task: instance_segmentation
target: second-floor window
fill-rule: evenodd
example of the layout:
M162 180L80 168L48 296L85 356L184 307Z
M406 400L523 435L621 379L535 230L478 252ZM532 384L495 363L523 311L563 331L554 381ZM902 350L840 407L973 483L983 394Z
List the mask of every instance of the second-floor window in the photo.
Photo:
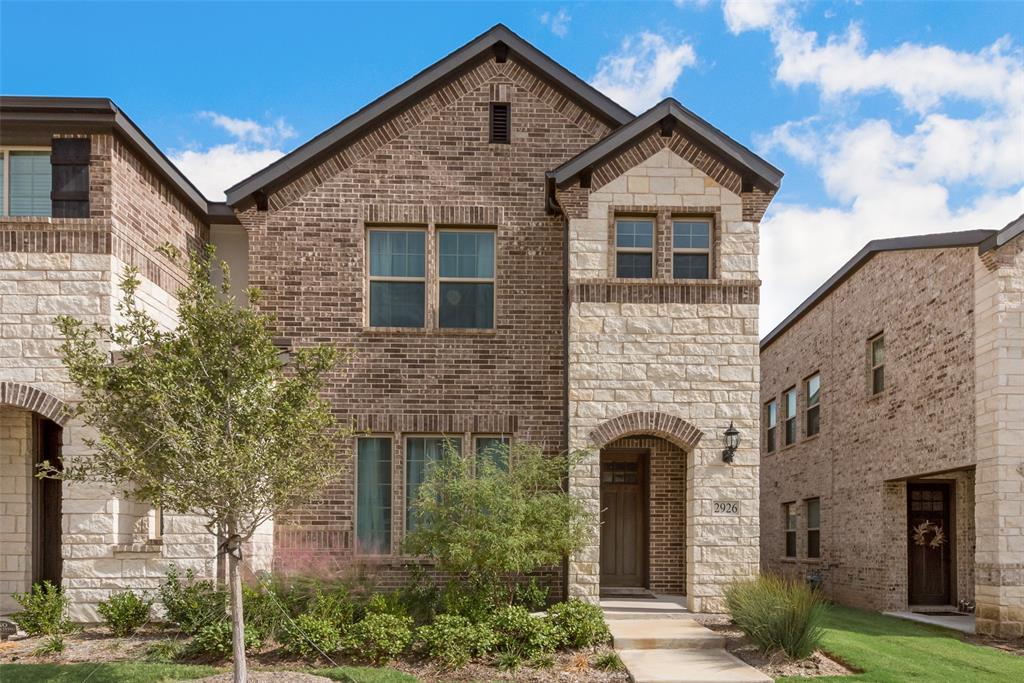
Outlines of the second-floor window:
M820 374L816 374L807 379L806 384L806 424L807 436L812 436L818 434L820 430L820 393L821 387L820 378Z
M706 220L678 220L673 222L673 279L708 279L710 275L711 222Z
M883 335L879 335L869 340L870 383L872 394L879 394L885 389L885 340Z
M785 412L784 417L784 445L790 445L796 442L797 432L796 418L797 412L797 392L795 386L784 393L784 408Z
M376 327L423 327L425 320L426 292L425 247L425 231L412 229L374 229L369 231L369 325Z
M0 149L0 198L2 198L2 216L50 216L52 211L51 200L52 171L49 149Z
M768 454L774 452L776 447L778 414L777 409L777 403L774 399L765 404L766 444L766 450Z
M814 498L806 500L807 530L807 558L820 558L820 498Z
M649 279L653 278L653 254L654 224L653 220L633 219L620 219L615 222L616 266L616 278Z
M494 327L495 269L495 235L494 231L442 230L438 233L439 313L438 325L442 328L466 328L489 329Z
M797 520L796 503L783 503L784 531L785 557L794 559L797 555Z

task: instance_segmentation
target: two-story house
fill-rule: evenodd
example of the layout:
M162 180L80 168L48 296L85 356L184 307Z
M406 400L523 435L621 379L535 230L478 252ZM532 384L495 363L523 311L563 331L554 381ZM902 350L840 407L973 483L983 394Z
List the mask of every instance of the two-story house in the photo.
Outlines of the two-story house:
M876 610L949 612L976 602L975 623L978 632L1020 637L1024 623L1024 373L1024 215L999 231L982 230L881 240L871 242L761 341L761 559L765 570L819 580L827 596L842 603Z
M403 581L415 559L402 554L410 503L430 461L448 441L469 457L502 442L533 442L550 452L581 449L588 457L569 475L568 488L596 514L592 544L546 576L557 594L596 599L602 591L685 594L693 611L719 611L728 582L758 573L758 223L780 183L782 173L671 99L635 117L500 24L228 191L226 205L205 202L155 148L129 164L150 181L147 191L183 213L165 222L197 242L212 238L263 293L260 306L275 316L282 345L329 344L354 351L354 360L325 389L339 420L354 423L358 433L325 455L352 463L340 481L273 525L272 563L282 569L365 573L384 585ZM157 240L142 241L158 217L137 209L98 160L89 159L89 219L58 218L59 190L40 190L39 207L51 217L30 220L41 237L0 242L15 274L0 281L11 290L29 273L56 271L32 250L75 266L80 242L60 237L83 221L109 220L113 237L97 248L111 262L105 284L117 273L117 240L133 239L140 258L149 257ZM123 564L94 566L88 580L72 576L72 539L89 532L97 554L138 551L111 527L110 514L129 504L108 498L81 512L64 490L63 580L77 604L90 605L112 588L131 584ZM37 404L18 396L35 391L42 402L74 402L58 364L50 362L55 385L38 374L13 374L0 402L11 415L39 414ZM2 502L25 516L24 547L30 549L41 528L30 520L43 496L29 494L27 475ZM58 179L54 122L26 115L48 164L44 173ZM0 143L7 146L7 112L32 103L10 97L3 102ZM160 561L176 559L165 518ZM31 309L43 326L52 312L78 312L70 301L61 311ZM30 455L46 449L28 435L19 450ZM2 590L22 589L32 576L23 571ZM7 317L25 336L32 343L36 327ZM113 143L141 132L105 128ZM118 227L119 200L136 224ZM173 282L158 282L156 288L173 305ZM183 545L212 554L212 540ZM4 215L0 227L16 229L22 220ZM725 448L725 432L738 435L738 448ZM64 454L76 438L63 426ZM109 311L109 291L105 289L97 308ZM13 357L24 358L31 343L22 342ZM257 543L258 558L270 553L269 543ZM81 134L70 122L60 130Z

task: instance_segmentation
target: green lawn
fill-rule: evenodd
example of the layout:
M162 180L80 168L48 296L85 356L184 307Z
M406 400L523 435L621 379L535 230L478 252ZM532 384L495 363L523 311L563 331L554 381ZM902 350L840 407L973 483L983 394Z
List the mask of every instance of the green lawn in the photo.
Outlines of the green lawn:
M36 683L40 682L79 683L88 677L89 683L161 683L199 678L226 670L213 667L173 664L130 663L123 662L106 664L70 664L66 665L48 664L0 664L0 680L4 683ZM418 683L414 677L394 670L357 667L338 667L316 670L312 673L347 683Z
M877 683L934 682L992 683L1024 680L1024 657L964 642L957 632L924 624L843 607L831 606L827 613L822 649L862 672L856 676L777 679L791 683L806 683L810 680L839 683L858 681Z

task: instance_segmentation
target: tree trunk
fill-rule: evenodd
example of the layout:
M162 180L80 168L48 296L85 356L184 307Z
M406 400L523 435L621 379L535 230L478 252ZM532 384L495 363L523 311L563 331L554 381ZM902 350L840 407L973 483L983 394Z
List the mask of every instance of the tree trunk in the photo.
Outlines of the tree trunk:
M233 660L234 667L233 683L247 683L247 664L245 655L244 632L244 623L241 576L239 567L241 552L241 544L239 543L236 556L232 551L227 553L229 576L232 630ZM232 541L237 539L235 526L231 524L228 529L229 539L228 546L232 546Z

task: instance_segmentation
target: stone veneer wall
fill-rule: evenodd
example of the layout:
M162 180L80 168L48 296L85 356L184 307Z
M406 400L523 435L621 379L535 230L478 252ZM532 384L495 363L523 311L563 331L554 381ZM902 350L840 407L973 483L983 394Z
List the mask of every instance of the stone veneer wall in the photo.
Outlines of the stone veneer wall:
M981 633L1019 638L1024 632L1024 509L1024 331L1024 238L1019 237L977 259L975 271L975 355L976 391L975 395L977 474L977 549L976 628Z
M570 474L570 488L596 514L600 506L600 443L594 443L590 432L605 422L633 412L652 412L679 418L701 440L694 446L675 441L686 449L686 552L673 560L685 564L686 596L693 612L723 611L726 584L758 572L758 465L756 439L758 420L758 231L756 221L744 220L742 199L669 148L656 150L587 195L572 190L562 201L569 215L571 308L569 314L569 447L590 449L590 457ZM700 215L714 217L714 281L671 281L671 216ZM619 280L610 277L613 257L612 223L616 215L655 215L655 281ZM570 561L570 594L595 601L599 591L599 548L596 540ZM732 464L722 463L722 434L732 420L744 438ZM725 517L712 514L714 501L737 501L740 514ZM676 139L652 139L651 144L680 146Z

